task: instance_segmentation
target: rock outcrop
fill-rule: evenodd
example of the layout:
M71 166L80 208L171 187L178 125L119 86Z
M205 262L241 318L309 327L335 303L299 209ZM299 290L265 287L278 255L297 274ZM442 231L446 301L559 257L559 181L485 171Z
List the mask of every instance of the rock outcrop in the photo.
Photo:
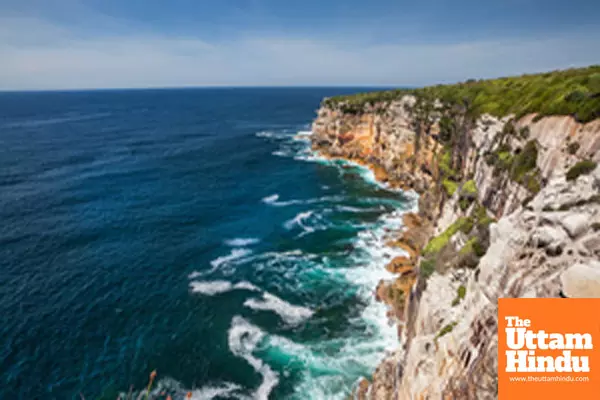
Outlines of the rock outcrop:
M327 156L348 158L369 165L392 186L420 193L419 214L404 216L405 228L388 245L404 248L406 255L393 260L386 268L399 276L394 282L381 282L377 290L377 297L391 306L390 317L398 324L399 341L397 350L387 356L374 373L370 386L364 380L355 396L366 399L497 399L497 299L503 297L600 297L600 167L567 180L567 171L582 161L600 162L600 119L582 125L569 116L536 117L529 114L517 120L482 115L468 131L469 138L457 181L443 182L444 145L439 141L439 115L428 133L416 140L415 121L409 110L415 103L415 97L407 95L396 101L365 106L363 111L350 113L330 104L322 106L313 125L313 148Z

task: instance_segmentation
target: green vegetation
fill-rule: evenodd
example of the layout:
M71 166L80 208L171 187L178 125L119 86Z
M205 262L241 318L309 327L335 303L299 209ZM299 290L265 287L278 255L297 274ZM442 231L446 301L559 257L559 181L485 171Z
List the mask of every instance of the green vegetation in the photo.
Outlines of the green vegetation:
M464 255L473 254L477 256L477 257L481 257L485 254L486 250L480 242L479 237L473 237L468 240L458 253Z
M578 121L587 122L600 117L600 64L590 67L486 80L469 81L450 85L440 85L416 89L402 89L333 97L325 100L323 104L332 106L340 103L345 112L361 113L365 105L392 101L406 94L425 95L439 99L448 104L468 103L472 112L477 115L485 113L500 117L515 113L517 118L530 113L537 113L539 117L550 115L573 115Z
M577 163L567 171L566 178L568 181L575 180L581 175L585 174L589 174L591 172L596 168L597 164L596 162L589 160L584 160Z
M494 218L487 215L487 212L485 207L479 204L478 204L476 209L475 210L473 215L476 220L476 224L479 226L487 226L496 221Z
M449 197L450 197L455 193L458 188L458 183L449 179L444 179L442 182L444 188Z
M443 327L438 333L435 338L435 340L436 340L444 336L452 331L457 324L458 326L458 322L453 322Z
M459 205L462 211L466 211L473 202L477 197L477 188L474 180L469 180L462 185L460 194Z
M579 143L575 142L571 142L573 143L569 143L569 144L567 147L568 152L572 155L576 154L580 147Z
M452 151L448 148L444 148L439 163L439 167L441 174L449 179L454 179L458 176L458 172L453 169L451 165L452 161Z
M515 156L511 164L511 178L521 184L526 174L532 171L536 168L537 162L538 151L536 142L532 140L527 142L523 150L519 154Z
M541 187L539 171L536 167L537 163L538 150L536 141L530 140L520 152L514 156L509 147L505 145L501 145L496 151L486 155L486 162L490 165L494 166L494 174L497 175L502 172L508 173L510 178L516 182L527 188L530 192L534 194L538 193Z
M437 253L447 244L451 237L459 231L459 230L467 233L471 230L473 225L473 221L466 217L462 217L457 219L454 223L438 236L433 238L425 247L423 250L423 254L433 254Z
M423 259L420 264L420 269L421 275L425 278L427 278L431 276L435 270L436 260L434 259Z
M457 305L463 300L466 295L466 287L463 285L461 285L457 290L457 295L455 299L453 300L452 305L453 307Z
M461 194L466 195L472 196L476 196L477 194L477 188L474 180L470 180L466 182L465 182L462 187Z

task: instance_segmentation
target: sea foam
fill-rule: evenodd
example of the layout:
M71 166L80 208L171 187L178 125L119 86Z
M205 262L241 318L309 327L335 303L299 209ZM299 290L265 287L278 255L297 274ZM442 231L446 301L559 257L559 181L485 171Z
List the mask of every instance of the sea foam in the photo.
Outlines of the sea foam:
M194 281L190 282L190 287L192 292L197 293L203 294L208 296L212 296L234 290L239 290L260 291L260 289L251 283L246 281L244 281L234 284L228 281L218 280L214 281Z
M228 343L230 351L236 356L242 358L255 369L254 370L261 374L263 378L262 382L259 387L255 390L254 398L258 400L268 400L269 395L273 389L279 383L279 374L272 370L269 366L260 359L254 356L253 353L264 338L265 334L261 329L239 316L234 316L228 333Z
M224 242L227 246L234 247L243 247L252 245L256 244L260 242L260 239L256 238L232 238L234 239L229 239Z
M313 315L313 311L305 307L297 306L291 304L269 293L264 292L261 299L252 298L248 299L244 302L244 306L248 307L255 310L259 310L272 311L276 313L281 317L283 321L290 325L297 325L308 319Z

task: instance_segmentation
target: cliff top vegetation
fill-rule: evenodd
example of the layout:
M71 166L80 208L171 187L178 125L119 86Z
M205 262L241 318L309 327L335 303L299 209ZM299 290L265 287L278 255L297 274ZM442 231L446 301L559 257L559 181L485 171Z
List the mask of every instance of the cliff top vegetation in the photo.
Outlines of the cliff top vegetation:
M554 115L571 115L581 122L588 122L600 117L600 65L541 73L485 80L471 80L455 84L430 86L416 89L399 89L332 97L324 100L324 106L341 106L343 111L353 113L362 113L367 105L396 100L407 94L437 98L448 104L468 103L473 111L478 114L486 113L500 117L513 114L518 118L531 113L537 113L539 117Z

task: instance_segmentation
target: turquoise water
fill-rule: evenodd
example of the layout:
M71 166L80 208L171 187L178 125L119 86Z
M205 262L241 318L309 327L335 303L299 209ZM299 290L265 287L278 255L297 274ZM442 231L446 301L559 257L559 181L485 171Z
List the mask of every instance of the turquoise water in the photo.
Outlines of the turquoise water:
M310 151L310 123L322 97L357 90L338 89L219 89L0 94L0 315L0 398L78 398L114 398L131 387L143 388L152 369L159 373L154 397L164 399L163 391L179 399L191 390L194 398L320 399L345 398L361 375L370 375L386 350L397 346L396 328L387 324L384 307L374 302L373 291L378 281L388 276L383 265L397 253L383 246L390 229L400 226L400 213L415 207L415 198L378 185L370 172L352 163L323 160Z

